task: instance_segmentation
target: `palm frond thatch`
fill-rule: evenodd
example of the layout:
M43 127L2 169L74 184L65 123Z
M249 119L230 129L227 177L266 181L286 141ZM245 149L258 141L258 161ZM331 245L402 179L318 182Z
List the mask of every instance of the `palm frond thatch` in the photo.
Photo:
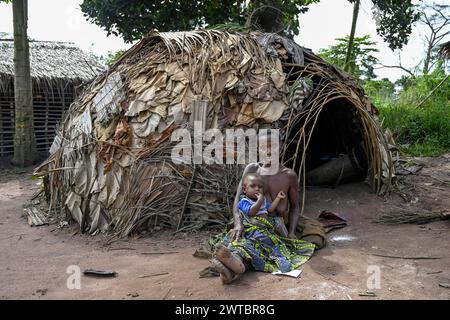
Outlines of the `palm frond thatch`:
M105 69L94 59L76 47L73 43L44 41L29 41L30 57L31 77L37 80L54 79L61 79L84 82L90 80ZM14 76L14 41L7 39L2 39L0 42L0 74L3 78Z
M450 59L450 41L448 41L444 43L440 46L439 52L443 59Z
M314 143L315 128L325 110L347 108L351 117L347 125L355 129L363 148L374 188L379 191L388 189L392 175L390 156L385 140L375 119L376 111L354 79L290 40L272 34L235 32L219 30L203 30L188 32L166 33L150 33L130 49L105 73L98 77L72 106L60 129L52 149L52 155L36 171L44 180L50 211L62 215L66 214L78 222L83 232L94 233L109 230L119 236L126 236L135 231L168 227L179 231L194 230L211 225L224 225L230 220L233 194L243 168L236 165L199 165L176 164L171 161L171 152L175 143L170 140L175 129L190 128L190 122L200 114L206 118L206 128L224 129L236 127L259 128L270 127L279 128L282 134L282 160L297 171L301 183L304 176L308 151ZM207 109L201 112L200 101L208 101Z
M450 218L450 216L444 212L440 212L430 211L418 209L406 209L398 208L392 212L383 214L374 221L378 223L389 224L424 224L436 221L448 219Z

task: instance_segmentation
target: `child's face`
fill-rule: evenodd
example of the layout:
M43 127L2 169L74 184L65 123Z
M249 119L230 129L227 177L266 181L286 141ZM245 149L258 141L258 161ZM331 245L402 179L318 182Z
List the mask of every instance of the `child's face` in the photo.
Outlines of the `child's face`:
M244 184L243 191L245 195L251 199L257 199L257 194L259 194L263 193L263 182L261 178L250 176L245 179Z

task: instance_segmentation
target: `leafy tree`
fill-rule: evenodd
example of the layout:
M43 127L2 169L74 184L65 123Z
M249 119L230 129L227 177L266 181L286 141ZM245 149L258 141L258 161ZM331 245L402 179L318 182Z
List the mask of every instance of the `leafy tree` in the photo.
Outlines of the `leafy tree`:
M108 34L120 35L127 43L140 38L151 30L172 31L189 30L227 23L236 23L244 26L257 8L265 7L274 8L268 16L267 11L260 16L259 23L264 25L276 23L279 18L284 26L284 34L291 37L299 33L298 15L307 11L307 5L320 1L318 0L224 0L220 1L212 0L184 1L166 0L137 0L133 1L123 0L110 0L106 1L92 0L84 0L80 6L82 11L88 20L104 28ZM265 19L270 21L262 21Z
M441 5L434 3L433 4L421 3L418 7L420 14L420 23L426 26L429 32L425 37L426 48L425 57L423 61L423 74L428 74L439 59L438 49L439 49L442 42L450 33L450 5Z
M377 78L374 72L374 65L378 63L378 59L373 54L377 52L376 43L371 40L369 35L365 35L367 36L354 38L352 54L349 64L349 72L358 78L371 79ZM347 48L350 40L349 36L342 38L336 38L337 44L332 45L328 48L319 50L318 55L330 63L342 68L343 68L346 63Z
M374 6L372 11L377 25L377 33L382 37L384 41L388 43L391 50L400 49L408 43L408 38L411 33L413 24L419 19L420 15L419 13L415 11L414 6L411 0L371 0Z
M414 81L415 77L408 76L402 75L399 79L395 81L395 85L402 91L404 91L414 84Z
M411 0L371 0L373 7L373 13L377 26L377 32L389 46L393 50L402 48L408 41L409 36L411 33L413 23L419 19L419 14L415 11ZM351 30L349 38L344 66L344 70L350 71L350 63L352 55L353 45L356 29L356 24L359 12L360 0L347 0L351 3L354 3L354 7Z
M395 93L395 84L391 82L388 78L384 78L380 80L371 80L365 81L364 86L364 90L366 94L370 97L373 102L377 105L380 103L388 102L393 100Z
M107 66L110 66L116 62L121 55L126 51L122 49L119 50L115 52L113 52L109 51L106 57L105 58L105 62Z

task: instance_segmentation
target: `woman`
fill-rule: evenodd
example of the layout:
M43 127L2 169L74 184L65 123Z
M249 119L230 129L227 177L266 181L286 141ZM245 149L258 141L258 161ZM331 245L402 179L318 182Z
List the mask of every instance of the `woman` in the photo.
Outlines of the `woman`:
M251 173L259 173L263 179L263 189L269 199L274 199L281 192L287 196L278 204L276 215L282 219L268 219L264 217L248 217L239 210L238 206L243 190L243 178L239 183L234 204L234 222L235 226L231 233L224 236L215 253L215 257L211 261L214 267L220 274L223 284L230 284L238 275L243 273L252 266L257 271L271 272L278 271L287 272L295 269L310 259L315 249L315 245L306 241L297 239L294 234L298 220L298 189L297 174L292 170L281 166L276 174L264 175L264 167L271 164L261 164L255 163L247 166L242 177L245 177ZM283 220L287 215L290 221L287 238L276 233L277 221Z

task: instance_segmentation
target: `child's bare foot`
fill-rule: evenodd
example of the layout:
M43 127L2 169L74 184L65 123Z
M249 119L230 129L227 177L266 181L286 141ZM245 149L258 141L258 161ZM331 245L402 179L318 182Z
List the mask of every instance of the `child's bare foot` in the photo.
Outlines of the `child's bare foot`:
M218 259L214 258L210 261L215 270L220 273L220 277L221 279L223 284L230 284L236 277L236 275L221 262Z
M216 254L217 259L221 262L232 271L237 274L241 274L245 272L246 269L244 264L241 258L224 246L220 246L217 250L215 256Z

